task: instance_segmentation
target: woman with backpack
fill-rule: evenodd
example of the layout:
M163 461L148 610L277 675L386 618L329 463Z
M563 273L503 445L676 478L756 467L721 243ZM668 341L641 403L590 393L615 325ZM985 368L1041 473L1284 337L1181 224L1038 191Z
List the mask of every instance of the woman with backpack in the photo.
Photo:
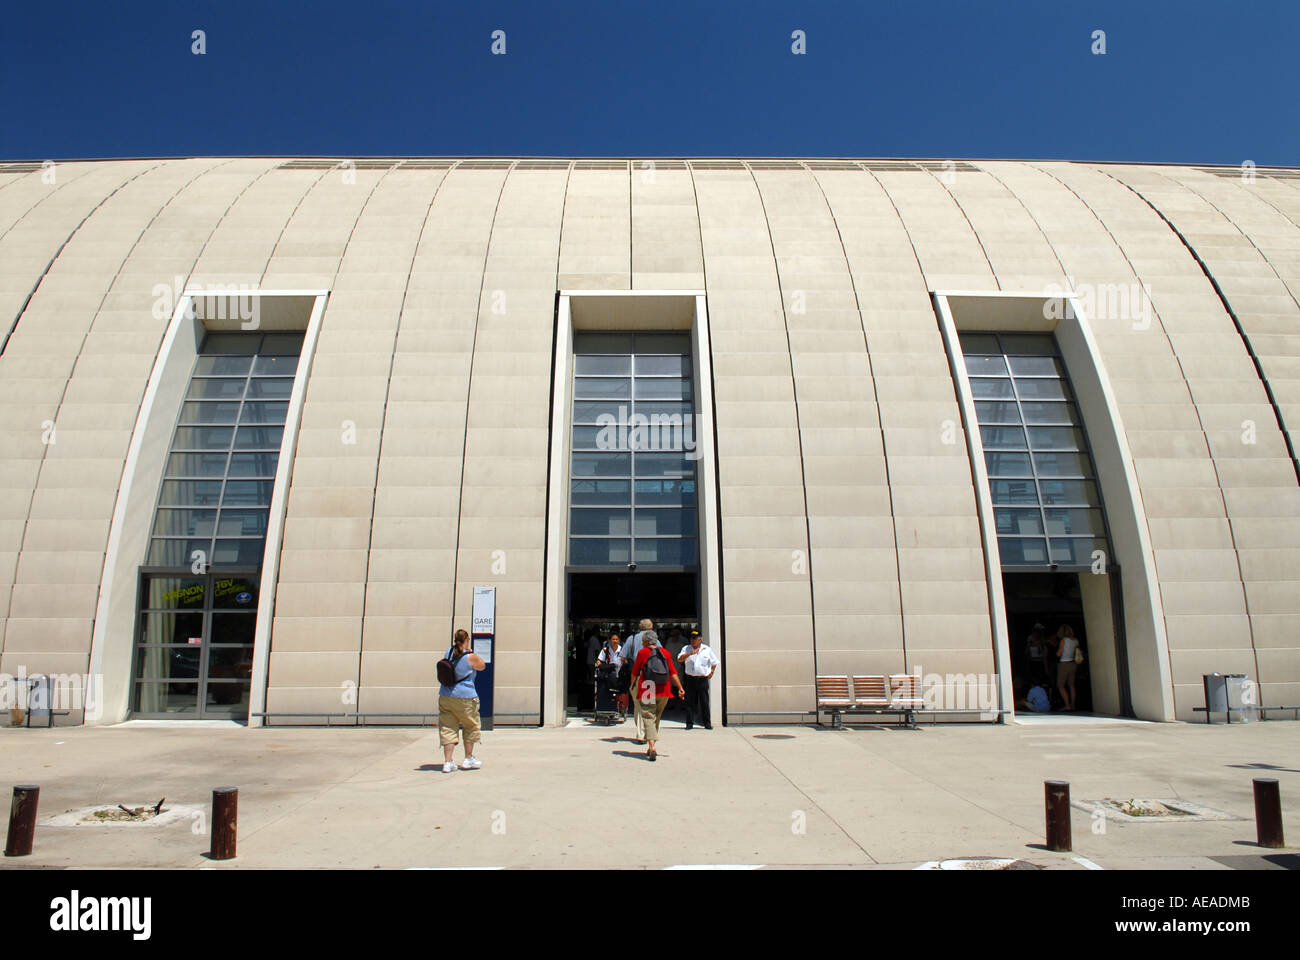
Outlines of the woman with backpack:
M658 724L672 695L671 688L675 685L679 696L684 698L685 692L672 658L666 655L660 646L657 633L649 629L641 636L642 648L636 657L632 670L631 690L640 705L644 736L648 744L647 759L653 762L657 759L655 745L658 738Z
M470 650L470 635L463 629L457 629L453 645L436 667L439 681L440 737L444 753L443 773L451 773L457 768L453 760L455 748L463 729L465 757L459 767L463 770L473 770L482 767L481 761L473 756L475 745L481 741L480 705L475 686L474 672L483 670L487 664Z

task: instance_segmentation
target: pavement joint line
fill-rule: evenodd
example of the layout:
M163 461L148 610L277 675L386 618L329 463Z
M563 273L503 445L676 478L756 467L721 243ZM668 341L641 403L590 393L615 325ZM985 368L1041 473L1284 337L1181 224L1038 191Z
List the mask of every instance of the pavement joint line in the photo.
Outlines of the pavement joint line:
M846 839L859 849L873 864L879 864L878 860L826 810L821 807L809 794L791 780L789 776L761 751L753 741L752 737L747 737L738 732L738 736L770 767L776 772L794 789L807 800L810 805L829 819Z

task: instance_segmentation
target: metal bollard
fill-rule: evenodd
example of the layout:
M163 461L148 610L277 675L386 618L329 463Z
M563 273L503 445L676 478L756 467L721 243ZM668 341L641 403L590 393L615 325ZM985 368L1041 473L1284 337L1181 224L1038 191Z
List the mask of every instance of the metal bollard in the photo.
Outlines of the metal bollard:
M1284 841L1279 789L1279 780L1270 778L1255 778L1253 782L1258 844L1263 847L1272 848L1280 848L1285 845Z
M34 785L14 785L8 828L5 856L25 856L32 854L39 796L39 785Z
M212 826L210 858L214 860L232 859L236 856L237 812L238 791L236 787L221 787L213 789L212 804Z
M1072 838L1070 812L1069 783L1065 781L1049 780L1044 782L1046 829L1046 847L1050 850L1058 852L1068 852L1072 850Z

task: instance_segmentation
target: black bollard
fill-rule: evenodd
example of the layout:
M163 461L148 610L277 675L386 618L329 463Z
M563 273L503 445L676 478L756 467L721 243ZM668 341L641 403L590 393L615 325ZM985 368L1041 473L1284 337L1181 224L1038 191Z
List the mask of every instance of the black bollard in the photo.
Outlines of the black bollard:
M1253 782L1258 845L1272 849L1284 847L1284 841L1279 789L1279 780L1270 778L1255 778Z
M237 809L238 791L236 787L220 787L213 790L212 803L212 826L210 858L214 860L233 859L236 855L237 827Z
M1046 845L1049 850L1060 852L1068 852L1072 850L1072 843L1069 790L1069 783L1065 781L1049 780L1044 782L1046 826Z
M14 785L8 828L5 856L25 856L32 854L39 796L39 785L34 785Z

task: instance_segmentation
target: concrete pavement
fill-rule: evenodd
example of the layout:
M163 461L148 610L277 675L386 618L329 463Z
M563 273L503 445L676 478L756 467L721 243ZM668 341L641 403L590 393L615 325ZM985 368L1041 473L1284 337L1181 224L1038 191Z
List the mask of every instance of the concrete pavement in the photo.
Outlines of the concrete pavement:
M40 820L86 805L194 804L198 814L167 825L38 826L33 856L0 861L0 868L23 866L94 868L500 867L661 868L679 865L876 868L968 857L1007 857L1054 869L1129 868L1222 869L1274 865L1260 856L1297 850L1265 851L1256 846L1251 777L1279 778L1289 842L1300 842L1300 724L1284 721L1236 725L1045 722L1023 724L924 726L918 732L877 726L838 731L806 727L735 727L688 731L668 723L654 765L628 739L631 726L493 730L484 734L482 770L443 774L436 730L359 728L312 729L122 725L110 727L0 730L1 789L28 782L41 785ZM1241 819L1194 822L1116 822L1073 811L1074 852L1058 855L1042 849L1044 779L1070 780L1073 800L1151 798L1190 801ZM207 860L206 815L213 787L239 786L239 858L218 864Z

